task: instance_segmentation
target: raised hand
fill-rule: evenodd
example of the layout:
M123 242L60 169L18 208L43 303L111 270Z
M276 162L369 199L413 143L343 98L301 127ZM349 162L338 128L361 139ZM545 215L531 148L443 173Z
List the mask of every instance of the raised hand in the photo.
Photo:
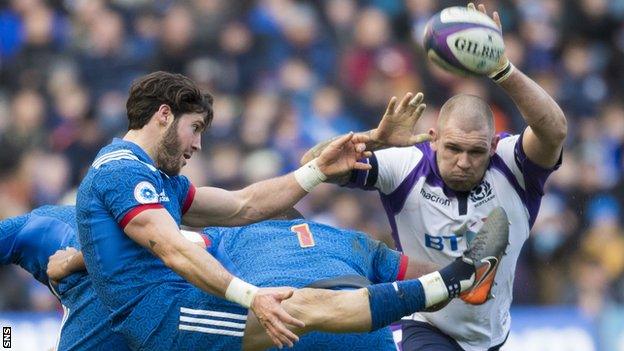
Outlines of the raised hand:
M280 304L283 300L290 298L293 294L294 290L291 288L262 288L258 290L250 307L265 330L275 345L281 348L285 345L291 347L299 340L298 336L288 329L285 324L301 328L305 327L304 323L294 318L287 313Z
M485 5L479 3L478 7L475 7L474 3L471 2L467 4L468 9L477 11L481 12L486 15L489 16L486 10ZM496 68L493 72L497 72L504 68L508 63L509 61L506 55L502 55ZM501 31L502 34L502 26L499 14L497 11L494 11L491 17Z
M371 132L371 142L380 144L386 147L398 147L411 146L418 143L431 140L429 134L415 134L416 125L426 107L423 102L424 98L423 94L419 92L414 97L412 93L406 94L397 107L397 97L392 97L378 127Z
M366 151L366 143L370 139L368 135L362 134L355 134L351 132L334 140L326 146L317 158L317 165L322 173L329 178L339 176L354 170L365 170L372 169L370 165L366 163L357 161L371 156L371 152Z

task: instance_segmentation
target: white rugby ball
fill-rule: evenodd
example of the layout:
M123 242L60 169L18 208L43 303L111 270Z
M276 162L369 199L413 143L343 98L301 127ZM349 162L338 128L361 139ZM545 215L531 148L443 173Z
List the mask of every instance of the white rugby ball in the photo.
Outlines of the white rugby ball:
M450 7L442 10L431 18L426 27L423 43L428 56L431 60L443 68L452 72L464 75L469 74L475 74L480 75L492 72L497 66L501 57L504 53L504 44L501 31L493 20L481 12L463 7Z

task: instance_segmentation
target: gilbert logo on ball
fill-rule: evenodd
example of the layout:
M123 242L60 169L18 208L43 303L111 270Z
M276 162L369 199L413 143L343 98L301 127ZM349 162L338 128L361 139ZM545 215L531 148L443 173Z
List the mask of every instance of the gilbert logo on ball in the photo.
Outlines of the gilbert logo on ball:
M449 7L434 15L429 21L426 27L424 39L424 46L428 56L431 60L443 68L452 72L464 75L469 74L487 74L496 68L504 51L504 44L501 31L493 20L481 12L463 7Z

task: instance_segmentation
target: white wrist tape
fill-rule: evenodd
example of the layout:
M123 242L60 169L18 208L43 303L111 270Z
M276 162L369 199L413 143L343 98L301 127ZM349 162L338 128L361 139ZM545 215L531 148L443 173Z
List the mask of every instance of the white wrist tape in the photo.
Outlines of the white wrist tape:
M514 70L514 66L510 61L506 61L508 62L499 70L489 75L489 76L495 83L499 84L507 80Z
M320 184L327 179L326 175L322 173L316 163L316 159L312 160L295 171L294 175L296 179L299 184L306 192L310 192L314 187Z
M185 230L180 230L180 233L188 240L193 243L198 244L205 244L205 242L203 238L199 233L191 231Z
M244 281L236 277L234 277L231 281L226 290L225 296L227 300L237 303L241 305L246 308L250 308L252 302L259 288Z

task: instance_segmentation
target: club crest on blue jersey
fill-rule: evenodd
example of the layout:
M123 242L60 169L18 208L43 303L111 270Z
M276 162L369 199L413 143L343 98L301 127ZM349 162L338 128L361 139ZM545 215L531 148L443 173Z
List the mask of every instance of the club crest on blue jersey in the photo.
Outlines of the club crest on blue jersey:
M135 186L134 192L134 196L137 201L142 204L146 204L157 203L159 202L159 196L154 186L150 183L146 181L142 181Z

